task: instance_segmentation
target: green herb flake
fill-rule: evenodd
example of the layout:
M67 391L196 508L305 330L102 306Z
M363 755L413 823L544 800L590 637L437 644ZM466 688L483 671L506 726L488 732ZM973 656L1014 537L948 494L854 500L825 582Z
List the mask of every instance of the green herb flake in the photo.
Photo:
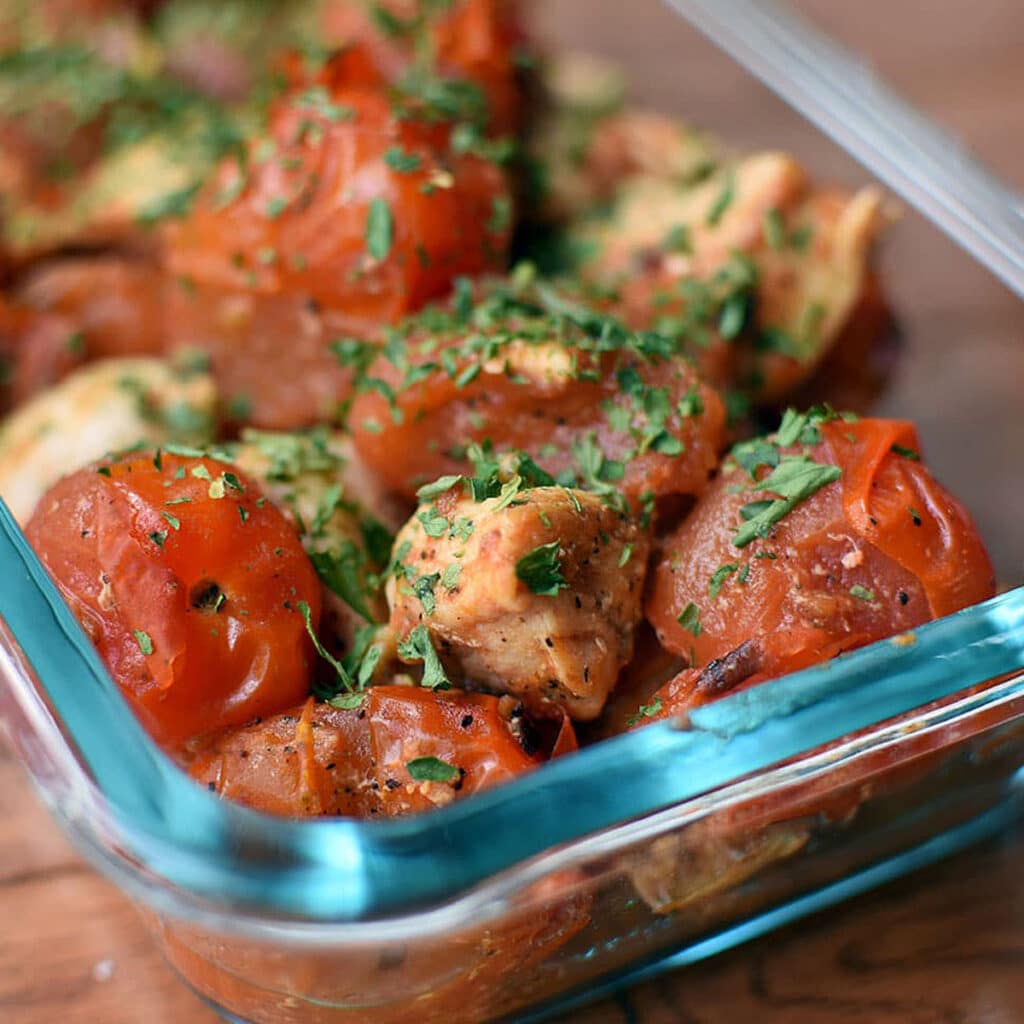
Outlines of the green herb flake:
M651 703L640 706L635 714L628 718L626 724L628 728L637 725L645 718L652 718L659 714L663 709L663 703L660 698L656 698Z
M720 566L712 575L709 582L709 596L713 599L717 597L728 577L738 571L739 567L736 563Z
M669 229L662 242L663 251L687 255L691 255L693 251L692 241L688 225L676 225Z
M175 531L180 530L180 519L171 513L162 510L161 515Z
M422 686L432 690L450 690L451 683L436 652L428 630L424 625L418 625L411 631L406 639L398 644L397 651L400 658L408 662L421 662L423 666Z
M425 533L431 538L438 539L445 536L451 527L452 523L433 506L430 509L417 513L416 519L420 522Z
M561 546L558 540L542 545L517 560L515 570L517 578L526 585L531 592L543 596L556 596L560 590L567 589L568 585L561 571Z
M739 514L744 521L733 538L734 547L744 547L758 537L765 537L769 530L798 505L829 484L840 479L842 472L839 466L818 464L806 456L791 456L782 459L772 473L757 485L757 489L778 495L777 499L752 502L742 507Z
M357 691L355 692L344 692L328 699L326 703L332 707L342 710L354 710L358 708L366 701L368 694L364 691Z
M459 579L462 569L462 564L457 562L448 565L442 573L440 580L441 585L446 591L451 592L455 590L458 585Z
M678 616L677 621L680 625L695 637L699 637L703 631L703 628L700 621L700 611L696 604L690 602Z
M512 216L512 204L510 199L502 194L493 198L491 215L486 225L487 230L494 234L500 234L506 231L511 224Z
M718 226L735 199L736 195L736 180L735 171L730 169L721 190L708 211L706 221L708 227L714 228Z
M429 756L414 759L406 763L406 768L410 776L414 781L423 782L437 782L444 783L453 782L459 779L462 773L458 768L436 757Z
M921 457L919 453L912 449L895 444L893 444L890 450L894 453L912 461L920 461Z
M849 588L849 593L855 598L867 602L873 602L875 599L875 593L871 590L864 587L857 583Z
M783 249L786 243L786 233L781 211L777 208L773 208L765 212L763 226L764 238L768 245L776 251Z
M167 531L155 531L148 535L155 545L160 548L163 548L168 535Z
M305 601L299 601L296 606L304 619L306 630L317 653L334 669L341 684L344 689L351 692L355 689L353 681L345 667L324 648L313 626L310 607Z
M910 515L915 526L922 526L922 521L921 517L917 511L912 507L908 507L908 511Z
M384 153L384 160L388 167L400 173L412 173L421 169L422 163L418 153L408 153L398 146L392 146Z
M387 200L381 197L376 197L371 202L369 208L366 227L366 245L368 253L376 260L381 261L385 260L390 253L392 247L394 231L394 224L392 212Z
M459 475L447 475L441 477L429 484L423 486L417 490L416 495L417 501L421 504L434 499L445 493L465 479Z
M154 646L151 638L147 632L139 629L134 629L133 632L139 648L144 656L149 656L153 654L154 650Z

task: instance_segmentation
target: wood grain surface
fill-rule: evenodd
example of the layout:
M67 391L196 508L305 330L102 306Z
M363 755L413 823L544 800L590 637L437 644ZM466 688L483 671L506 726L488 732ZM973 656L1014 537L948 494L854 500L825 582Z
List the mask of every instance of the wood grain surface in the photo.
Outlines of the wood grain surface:
M763 1024L1010 1024L1024 1020L1024 835L1023 830L700 966L672 974L573 1015L582 1024L708 1024L755 1020ZM887 272L909 347L882 407L919 420L931 461L978 518L1004 579L1018 583L1024 573L1024 532L1019 525L1024 486L1019 460L1024 450L1024 317L1021 305L930 228L909 216L886 246ZM39 806L18 767L0 749L0 1022L11 1024L211 1024L217 1019L180 986L155 952L136 913L120 893L80 861ZM797 5L870 57L883 73L985 155L1005 177L1024 189L1024 3L1020 0L805 0ZM547 35L627 61L637 98L713 126L738 145L792 148L824 175L854 182L863 175L794 116L651 0L534 0L535 20Z

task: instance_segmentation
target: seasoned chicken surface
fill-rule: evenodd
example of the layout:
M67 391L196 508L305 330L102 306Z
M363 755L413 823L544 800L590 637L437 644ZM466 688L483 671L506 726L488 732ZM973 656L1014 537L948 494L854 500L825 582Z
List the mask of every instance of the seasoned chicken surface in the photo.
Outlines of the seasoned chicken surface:
M458 487L423 505L397 536L395 550L396 574L387 584L392 628L401 639L424 626L448 672L465 683L516 696L532 709L563 707L574 719L591 720L599 714L623 667L632 657L635 629L640 618L648 545L644 531L590 493L558 487L540 487L476 502Z
M28 520L40 498L59 478L104 455L142 443L157 446L169 443L203 444L212 437L216 399L212 381L206 374L179 370L160 360L142 358L99 361L77 370L53 388L41 393L13 413L0 427L0 494L20 523Z

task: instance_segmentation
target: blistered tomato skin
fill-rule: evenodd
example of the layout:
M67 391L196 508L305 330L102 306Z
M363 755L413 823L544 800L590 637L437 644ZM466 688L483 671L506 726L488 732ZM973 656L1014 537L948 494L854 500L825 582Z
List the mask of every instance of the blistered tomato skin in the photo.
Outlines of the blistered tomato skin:
M184 221L167 227L169 270L202 286L270 295L286 293L303 296L321 307L372 322L389 322L448 290L455 274L475 274L502 266L511 227L511 202L504 173L495 163L450 147L450 126L396 108L386 92L368 88L331 88L317 83L293 91L272 113L269 138L252 142L244 169L236 158L227 159Z
M416 686L386 685L371 687L358 707L341 709L310 701L285 713L214 738L189 766L193 778L222 795L269 813L299 817L326 815L397 816L442 805L506 781L542 763L544 756L524 740L521 712L510 699L458 691L436 692ZM427 779L416 767L429 759L434 777ZM576 746L560 738L561 752Z
M666 541L646 611L665 648L693 658L697 671L719 662L703 686L723 690L758 674L763 679L812 664L987 599L995 592L992 564L966 511L931 475L921 461L915 428L903 421L868 419L848 422L838 419L810 426L810 438L784 448L766 443L771 460L807 459L821 467L838 467L842 474L800 501L765 532L740 547L736 542L748 518L777 494L757 487L769 474L768 465L755 466L756 479L733 459L684 523ZM675 688L689 695L697 676ZM743 665L722 664L721 659L736 658L739 650Z
M514 0L459 0L430 8L423 4L409 3L405 0L375 5L388 10L405 30L386 32L373 16L373 5L353 3L348 0L331 0L322 7L320 25L326 41L345 46L357 43L361 76L365 80L375 74L381 81L400 81L426 51L432 55L431 72L445 79L468 83L478 89L486 103L488 128L497 135L511 132L520 123L524 98L516 67L516 49L525 39ZM417 17L426 14L423 25L417 25Z
M593 354L560 343L554 330L550 342L516 342L497 348L494 354L464 354L481 336L462 338L416 337L407 342L403 367L382 355L369 370L367 385L352 405L348 423L362 458L395 493L412 499L418 487L443 475L465 473L471 468L464 454L468 443L490 441L497 452L515 450L527 452L552 475L573 474L584 488L591 487L595 475L621 492L636 510L648 494L655 498L699 494L705 487L724 441L725 411L718 394L701 382L690 363L680 357L643 359L624 352ZM665 409L656 425L649 412L659 402ZM450 369L440 369L450 356Z
M228 465L209 458L185 458L164 453L136 455L91 466L63 479L43 497L25 532L147 731L166 749L176 752L197 736L274 713L300 702L309 692L315 656L299 606L305 601L315 626L320 612L319 582L292 526L253 484Z

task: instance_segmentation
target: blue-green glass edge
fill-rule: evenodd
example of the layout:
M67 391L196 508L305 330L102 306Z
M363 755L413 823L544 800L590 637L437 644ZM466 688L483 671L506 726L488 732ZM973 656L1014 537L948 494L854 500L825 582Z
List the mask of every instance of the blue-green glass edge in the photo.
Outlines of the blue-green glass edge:
M1024 667L1024 587L916 630L913 641L884 641L812 669L730 696L695 711L686 730L664 722L603 742L493 790L423 816L375 822L335 819L297 822L266 816L224 801L193 783L147 737L5 506L0 501L0 613L35 672L53 710L103 796L125 847L152 873L178 889L214 904L302 921L360 921L438 907L502 871L551 848L680 802L971 686Z

